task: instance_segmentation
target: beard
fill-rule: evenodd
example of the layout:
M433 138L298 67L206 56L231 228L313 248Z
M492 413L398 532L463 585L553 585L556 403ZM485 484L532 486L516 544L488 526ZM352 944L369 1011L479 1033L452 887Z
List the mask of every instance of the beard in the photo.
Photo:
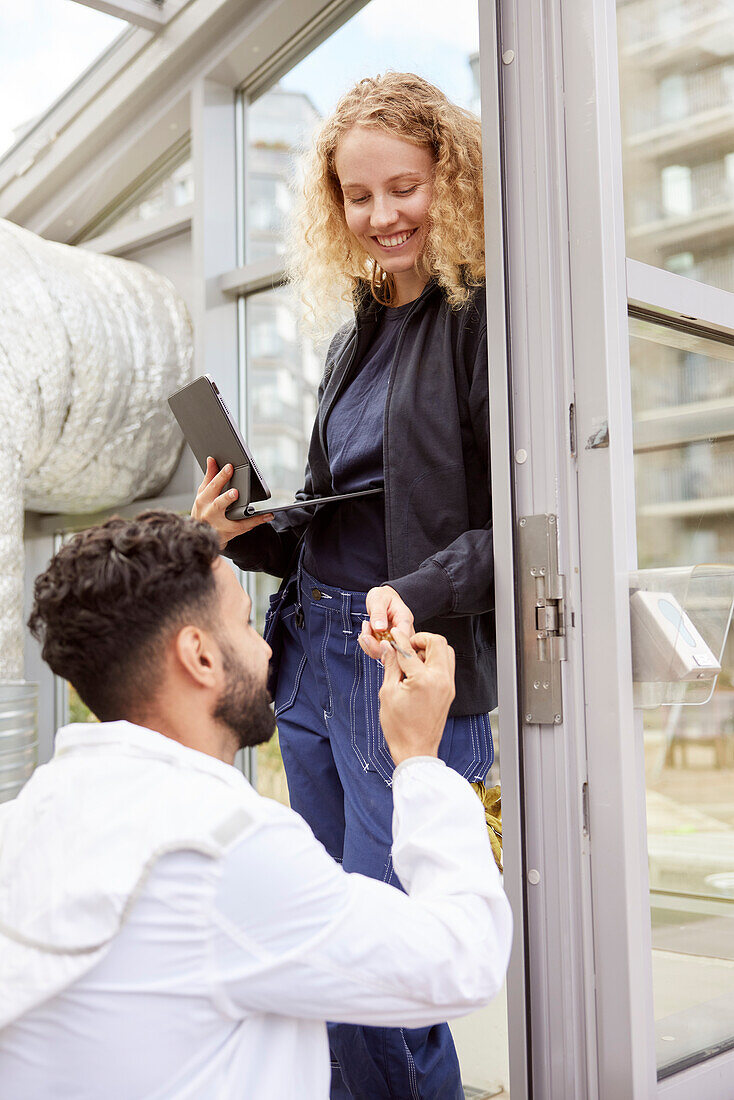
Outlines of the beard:
M271 739L276 727L274 714L270 704L270 698L265 682L259 683L248 669L237 657L229 646L220 640L225 676L225 685L213 712L213 718L223 723L232 732L239 749L258 746Z

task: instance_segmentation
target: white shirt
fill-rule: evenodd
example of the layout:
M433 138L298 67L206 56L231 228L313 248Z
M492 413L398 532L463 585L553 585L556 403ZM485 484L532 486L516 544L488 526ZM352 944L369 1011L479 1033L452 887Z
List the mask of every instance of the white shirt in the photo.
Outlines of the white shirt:
M98 802L98 834L88 847L97 850L104 902L114 895L115 931L95 883L72 899L75 913L87 897L87 913L98 913L86 931L87 948L68 942L68 920L61 935L41 912L46 905L45 880L38 876L22 903L0 899L0 930L12 939L30 926L44 950L22 945L21 964L36 1003L0 1031L0 1078L3 1100L47 1100L48 1096L93 1100L327 1100L330 1070L325 1020L388 1026L420 1027L468 1012L487 1002L502 986L511 940L511 915L492 856L480 803L466 781L435 759L415 758L397 767L394 779L393 863L407 893L339 868L296 813L256 794L236 769L128 723L114 723L72 735L75 759L105 761ZM156 856L144 879L129 874L125 890L105 884L105 806L123 755L126 763L128 829L137 860L151 861L134 839L150 835ZM165 840L174 849L163 855L156 827L180 814L180 794L190 799L198 785L212 821L199 809L198 837ZM219 852L210 837L223 834L216 803L240 800L243 823ZM145 787L154 760L172 775L157 787L165 797L152 806L136 799L135 769ZM68 823L57 810L55 831L74 828L74 791L64 790L57 801L68 808ZM54 786L46 779L44 800L26 799L25 822L35 820ZM41 870L49 865L26 844L24 859ZM77 966L75 975L59 990L58 967ZM95 953L103 927L110 938L99 957ZM7 864L4 840L0 846L0 875ZM102 754L99 738L115 727ZM28 988L19 991L18 1006L28 1003ZM88 948L94 963L77 962Z

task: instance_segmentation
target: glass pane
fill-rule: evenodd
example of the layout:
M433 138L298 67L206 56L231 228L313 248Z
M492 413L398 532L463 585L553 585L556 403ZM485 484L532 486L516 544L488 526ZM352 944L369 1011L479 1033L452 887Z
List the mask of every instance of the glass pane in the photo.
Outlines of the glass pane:
M248 441L271 491L274 503L287 503L302 486L307 451L316 412L317 394L323 366L311 345L300 337L297 324L297 308L287 287L252 294L246 300L246 321L248 418Z
M293 166L293 154L309 136L319 116L308 95L297 91L291 92L278 85L249 105L246 114L246 245L245 256L248 263L285 251L284 230L292 202L289 182Z
M661 1077L734 1045L734 722L734 640L729 636L715 693L706 705L662 707L644 712L644 726L657 1060ZM640 569L734 561L734 348L633 319L630 323L634 421L638 551Z
M245 107L245 258L248 263L284 253L286 224L291 208L296 156L320 119L332 111L339 97L358 79L390 69L415 72L441 87L454 102L479 113L477 0L457 0L447 22L445 5L435 0L373 0L271 88ZM301 486L307 447L316 410L316 392L323 368L323 355L303 343L295 309L285 288L247 296L245 307L249 440L275 497L290 495ZM502 994L485 1010L452 1024L467 1097L477 1100L509 1093L506 1000ZM286 787L274 752L257 750L258 788L264 793L282 797ZM260 624L277 580L256 574L250 586ZM487 782L494 784L499 780L499 752L494 721L496 761Z
M152 168L145 182L132 186L127 194L117 199L79 234L78 241L84 241L98 236L112 228L144 224L152 219L192 203L194 198L194 186L193 165L190 153L190 140L188 134Z
M247 357L248 439L275 502L289 502L302 486L308 443L316 413L317 392L323 366L310 344L300 338L297 331L297 313L288 288L281 287L251 295L245 301L245 322ZM285 776L276 736L272 743L257 748L257 785L260 792L287 804L288 798ZM269 598L278 588L279 580L258 572L251 575L249 588L253 601L257 629L262 631Z
M628 254L633 258L726 290L734 290L734 37L734 9L728 0L617 0L624 167L625 211Z

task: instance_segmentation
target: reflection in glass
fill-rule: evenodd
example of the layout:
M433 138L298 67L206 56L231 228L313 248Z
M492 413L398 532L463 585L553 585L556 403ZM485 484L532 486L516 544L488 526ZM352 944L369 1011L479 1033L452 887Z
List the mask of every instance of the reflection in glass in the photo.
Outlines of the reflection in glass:
M292 193L290 187L294 151L307 141L320 115L307 95L298 91L290 92L276 85L249 106L246 118L246 261L250 262L284 252L286 220L292 205Z
M249 295L245 302L245 316L248 392L248 440L275 502L289 502L302 487L308 445L316 412L318 386L322 369L320 361L310 343L300 338L297 327L297 310L288 287L281 287ZM273 741L257 748L257 787L261 793L288 805L288 796L284 770L276 736ZM262 632L269 599L280 581L263 573L251 574L249 590L252 598L256 628Z
M274 502L286 503L303 485L304 467L316 409L317 392L322 369L320 361L310 343L300 338L297 326L297 307L287 286L250 295L245 302L245 319L248 370L249 441L259 466L270 488Z
M617 0L624 167L625 211L628 254L633 258L726 290L734 290L734 10L728 0Z
M672 706L644 712L644 726L655 1009L658 1071L661 1077L734 1045L734 759L734 643L730 634L722 659L722 672L712 699L703 706ZM639 568L666 567L734 561L734 348L642 321L630 319Z

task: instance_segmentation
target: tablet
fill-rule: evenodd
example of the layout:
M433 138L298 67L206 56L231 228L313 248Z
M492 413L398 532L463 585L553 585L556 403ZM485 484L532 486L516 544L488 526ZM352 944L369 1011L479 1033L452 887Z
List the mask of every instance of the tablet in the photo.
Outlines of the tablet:
M236 472L244 467L249 469L249 491L246 500L242 501L242 490L237 503L248 504L269 499L270 491L213 380L209 375L203 375L169 397L168 403L190 447L202 470L206 473L207 457L212 456L220 469L229 462Z
M227 486L238 488L239 498L225 510L227 518L235 521L255 515L290 511L294 509L311 507L383 493L384 489L380 487L306 500L297 500L281 506L255 508L254 504L269 500L271 493L235 421L221 396L215 383L209 375L203 375L170 396L167 401L201 469L206 472L207 457L212 456L220 469L229 462L235 470Z

